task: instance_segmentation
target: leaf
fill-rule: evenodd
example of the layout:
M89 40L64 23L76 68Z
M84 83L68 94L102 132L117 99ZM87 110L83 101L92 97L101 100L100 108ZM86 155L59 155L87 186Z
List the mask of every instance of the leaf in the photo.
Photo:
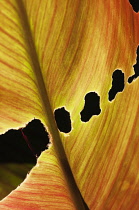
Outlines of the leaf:
M23 174L27 174L31 169L34 165L32 164L26 164L28 163L22 164L15 164L11 163L7 164L7 163L5 164L0 164L0 196L1 199L5 197L8 194L25 179L25 175Z
M47 151L44 151L38 159L37 164L31 171L23 183L0 203L0 209L92 209L138 209L139 182L138 171L139 132L138 128L139 124L138 114L139 110L138 102L139 92L139 83L137 78L131 85L127 83L128 79L133 73L133 66L136 61L136 52L139 41L139 15L134 12L130 3L126 0L120 2L115 0L106 2L98 0L50 1L2 0L0 4L1 11L0 24L0 42L1 48L0 55L1 69L0 74L2 79L0 85L1 93L1 117L0 128L2 133L11 128L20 128L33 118L40 119L49 133L52 144ZM83 123L80 118L80 113L84 106L85 95L90 92L96 92L100 99L100 105L101 113L97 116L93 116L88 122ZM72 131L68 134L64 134L58 131L54 118L54 109L63 107L71 113ZM118 93L111 103L108 99L108 93L111 88L112 73L117 69L121 69L124 74L126 84L122 93Z

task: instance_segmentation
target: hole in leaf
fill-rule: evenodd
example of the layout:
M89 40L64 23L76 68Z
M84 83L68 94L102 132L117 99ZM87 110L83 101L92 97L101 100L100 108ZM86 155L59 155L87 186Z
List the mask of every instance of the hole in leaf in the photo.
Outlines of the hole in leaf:
M60 131L65 133L69 133L71 130L71 124L70 115L68 111L67 112L63 106L62 108L56 109L54 113L56 122L57 124L57 126Z
M80 113L81 117L81 121L85 122L89 121L92 116L95 115L99 115L101 111L100 106L100 96L98 96L98 94L94 92L90 92L86 94L85 99L85 104L83 109Z
M26 137L27 137L27 141L28 141L27 143L29 147L32 151L37 157L41 154L41 152L48 148L49 147L47 147L50 142L49 141L48 133L46 131L43 125L40 121L41 120L34 119L36 120L34 120L29 123L28 124L23 130L22 128L23 134L24 139ZM25 137L24 136L25 134Z
M22 182L25 178L27 174L32 168L36 163L36 158L32 153L22 134L21 129L17 130L15 130L11 129L4 134L0 135L0 172L1 188L0 199L4 198L6 196L20 184L22 183ZM40 155L41 151L46 149L46 145L49 143L48 135L43 126L39 120L32 120L26 127L22 129L24 134L26 135L31 146L34 150L35 151L35 155Z
M139 1L137 0L129 0L129 1L132 6L133 10L137 13L139 10Z
M14 130L12 129L6 132L6 133L1 135L0 138L0 162L3 163L11 162L22 163L36 163L36 159L32 154L25 140L24 139L20 130Z
M133 65L134 71L136 73L128 78L128 83L130 83L135 79L138 77L139 77L139 46L138 44L137 53L137 60L136 58L137 61L135 65Z
M36 163L36 159L32 153L32 150L31 152L30 148L25 140L23 135L20 129L18 130L14 130L12 129L10 130L4 134L0 135L0 162L4 163L5 162L27 163ZM42 151L46 149L49 142L48 134L45 130L44 126L43 125L40 121L35 119L36 120L32 120L26 127L22 129L23 132L26 136L28 140L30 145L35 153L35 155L39 156L41 152Z
M109 92L108 95L109 93L109 101L112 101L115 97L118 92L122 92L124 88L124 72L123 74L121 70L116 70L113 72L112 79L113 79L112 83L112 87Z

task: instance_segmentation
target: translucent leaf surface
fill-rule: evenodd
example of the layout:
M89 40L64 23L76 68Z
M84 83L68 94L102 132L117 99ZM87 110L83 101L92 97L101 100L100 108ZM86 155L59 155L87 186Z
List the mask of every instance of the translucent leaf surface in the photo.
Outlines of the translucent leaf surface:
M23 164L19 164L9 163L10 164L4 163L6 164L0 164L0 199L4 198L7 194L8 194L22 182L26 175L31 169L34 165L32 164L26 164L28 163Z
M139 41L139 15L135 13L127 0L120 1L82 0L49 1L17 0L5 0L0 2L0 42L1 48L0 55L1 69L0 74L2 79L0 84L1 92L1 119L0 124L1 134L9 129L22 127L33 118L38 118L43 122L50 135L52 146L40 156L36 165L21 186L14 191L0 203L0 209L87 209L85 202L89 209L138 209L139 183L138 171L139 147L138 143L139 137L139 107L138 103L139 93L139 83L137 78L131 84L127 83L128 78L134 74L133 66L136 62L136 52ZM88 122L83 123L80 118L80 113L84 106L84 96L90 92L96 92L100 99L101 114L92 117ZM72 129L69 134L59 133L54 118L54 109L65 107L70 113ZM113 73L116 69L121 69L124 74L125 84L123 92L117 94L111 103L108 99L108 94L112 84L111 78Z

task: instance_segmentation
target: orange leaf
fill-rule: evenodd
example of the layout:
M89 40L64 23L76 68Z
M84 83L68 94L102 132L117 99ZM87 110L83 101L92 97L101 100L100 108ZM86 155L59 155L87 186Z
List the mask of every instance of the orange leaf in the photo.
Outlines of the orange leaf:
M133 66L138 60L136 52L139 41L139 15L135 13L127 0L120 1L82 0L49 1L17 0L5 0L0 2L1 13L0 20L0 42L1 48L0 57L1 69L0 74L2 79L0 84L1 92L1 117L0 128L2 133L11 128L19 128L35 117L42 121L49 133L52 144L49 149L41 154L36 165L21 185L7 197L0 202L0 209L6 209L89 209L139 209L138 199L139 193L138 159L139 123L138 117L139 109L138 101L139 95L139 83L137 78L130 85L127 81L129 77L134 74ZM80 114L83 109L85 94L95 92L100 99L100 113L90 118L86 123L81 121ZM70 133L66 134L59 132L54 117L54 110L63 107L71 114L72 129ZM123 92L116 95L115 99L110 102L108 96L112 82L112 73L119 68L124 74L125 86Z

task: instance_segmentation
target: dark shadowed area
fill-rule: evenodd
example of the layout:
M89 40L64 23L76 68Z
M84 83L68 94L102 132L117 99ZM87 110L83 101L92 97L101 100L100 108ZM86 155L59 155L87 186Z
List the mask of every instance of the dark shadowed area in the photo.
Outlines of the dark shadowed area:
M108 94L108 97L109 101L112 101L115 97L118 92L122 92L124 88L124 72L123 74L121 70L116 70L113 72L112 79L112 86Z
M70 113L68 111L67 112L63 106L62 108L56 109L54 113L55 118L57 125L58 128L61 132L68 133L71 131L71 124Z
M93 115L99 115L101 111L100 106L100 96L98 96L98 94L94 92L90 92L88 93L87 93L84 100L85 100L85 104L83 109L80 114L81 116L81 121L86 122L88 122Z
M136 13L139 12L139 0L129 0L130 4L131 4L133 9Z
M139 77L139 46L138 44L137 53L137 57L136 61L137 61L135 65L133 65L134 70L135 74L134 74L128 78L128 82L130 83L138 77Z
M26 163L35 163L36 161L36 157L34 156L39 156L41 152L42 151L46 149L49 142L48 134L45 130L44 126L42 124L39 120L32 120L25 128L17 130L10 130L4 134L0 136L0 162L2 163L7 162ZM26 135L26 140L25 138Z

